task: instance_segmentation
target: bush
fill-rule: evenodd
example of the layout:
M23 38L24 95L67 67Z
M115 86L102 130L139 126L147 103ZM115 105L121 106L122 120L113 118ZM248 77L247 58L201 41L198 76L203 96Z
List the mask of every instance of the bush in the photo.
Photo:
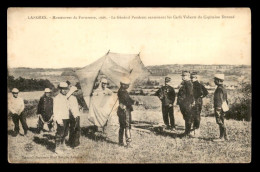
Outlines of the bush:
M233 98L234 99L233 102L230 103L230 109L226 114L226 118L229 119L243 120L250 121L251 119L251 92L252 94L251 88L251 84L249 83L241 82L240 84L240 88L235 91Z
M8 85L8 89L10 90L14 88L18 88L21 91L41 91L45 89L46 88L54 89L55 88L54 86L49 80L45 79L46 80L42 79L39 80L35 79L27 79L20 77L16 79L12 76L9 76L8 74L7 81Z

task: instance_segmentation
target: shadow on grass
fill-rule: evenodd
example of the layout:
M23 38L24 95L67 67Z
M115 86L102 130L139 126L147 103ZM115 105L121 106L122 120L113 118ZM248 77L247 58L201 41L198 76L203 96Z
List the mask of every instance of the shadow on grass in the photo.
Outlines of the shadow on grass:
M50 134L43 134L43 137L45 137L49 140L55 140L55 136L54 136Z
M106 135L102 132L98 131L97 127L95 126L92 126L88 127L82 127L81 130L81 135L82 135L88 138L89 139L96 141L106 142L112 144L118 144L117 142L113 142L113 141L107 139Z
M51 142L46 138L42 138L35 136L34 135L33 141L37 144L39 144L46 147L47 149L53 152L55 152L55 143Z
M19 134L13 130L8 130L8 135L12 135L10 136L15 137Z
M35 134L39 134L39 132L37 128L29 127L29 129L28 130Z
M166 137L168 136L174 138L181 138L186 136L182 133L177 133L176 131L174 132L175 131L166 130L161 126L146 125L147 123L146 121L145 125L141 124L142 125L134 125L135 128L139 128L144 130L148 130L152 132L157 135L165 136ZM183 130L184 132L184 128L180 126L176 126L176 130L178 131L179 130Z

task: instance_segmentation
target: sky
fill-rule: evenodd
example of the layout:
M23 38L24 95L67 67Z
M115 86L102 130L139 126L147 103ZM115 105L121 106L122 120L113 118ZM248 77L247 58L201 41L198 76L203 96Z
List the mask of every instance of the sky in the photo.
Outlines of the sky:
M83 8L55 8L8 8L7 24L8 46L7 52L8 56L8 67L56 68L71 67L83 67L93 62L106 54L109 50L116 53L139 54L145 66L153 65L174 64L212 64L251 65L251 14L250 10L246 8L222 9L197 9L169 8L117 8L113 9L95 8L91 9ZM58 17L77 17L77 19L53 19L53 16ZM30 19L36 16L44 16L48 19ZM139 16L146 17L146 19L132 19L133 16L137 17ZM160 19L148 19L149 15L151 17L164 17ZM83 17L97 17L97 19L87 19ZM234 18L222 18L222 15L232 17ZM123 16L132 18L130 19L122 19ZM106 17L106 19L102 19L98 17ZM116 19L119 15L121 19ZM196 15L196 19L191 17ZM211 18L216 16L221 18Z

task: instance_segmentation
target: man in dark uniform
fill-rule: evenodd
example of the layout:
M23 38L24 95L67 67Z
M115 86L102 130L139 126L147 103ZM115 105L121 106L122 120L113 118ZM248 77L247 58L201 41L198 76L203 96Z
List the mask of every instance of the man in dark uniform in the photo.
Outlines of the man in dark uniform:
M39 117L38 124L37 129L38 127L38 133L40 133L43 129L44 124L47 123L50 132L53 126L53 98L51 96L51 91L48 87L47 89L46 87L44 95L41 97L38 106L37 113Z
M166 125L166 129L170 129L175 130L175 126L174 113L173 106L175 99L176 96L174 88L167 84L171 81L171 78L167 77L165 79L165 86L163 86L154 94L157 96L158 96L162 103L162 111L164 124ZM169 124L169 119L170 117L170 121L171 127Z
M130 84L130 80L127 78L122 78L121 82L120 83L121 86L119 90L118 91L119 106L118 109L117 114L119 118L120 129L119 130L119 145L123 146L124 145L123 140L123 136L125 131L126 143L128 144L125 146L131 148L132 146L130 145L131 141L131 135L130 131L131 127L131 113L133 110L133 109L132 105L134 104L134 100L132 100L127 91L127 88L128 90Z
M182 74L182 80L183 80L177 96L177 104L179 105L181 112L183 115L185 122L185 130L184 135L187 136L192 136L190 135L192 120L192 106L196 105L195 104L193 94L193 88L192 83L190 80L190 72L186 71L183 71Z
M217 87L214 93L214 108L215 112L216 122L219 126L220 132L220 136L219 138L214 140L215 141L221 141L228 140L228 138L226 128L224 123L224 119L225 113L223 109L223 103L228 103L227 100L227 92L223 85L224 78L224 74L216 74L214 78L214 82L217 86ZM223 138L224 136L224 140Z
M194 135L195 137L199 137L200 135L200 129L199 129L201 117L200 116L202 108L203 101L202 100L204 97L208 95L208 91L207 90L198 80L198 76L197 72L193 72L192 74L191 72L191 80L193 84L193 94L195 101L195 105L192 110L193 112L193 123Z

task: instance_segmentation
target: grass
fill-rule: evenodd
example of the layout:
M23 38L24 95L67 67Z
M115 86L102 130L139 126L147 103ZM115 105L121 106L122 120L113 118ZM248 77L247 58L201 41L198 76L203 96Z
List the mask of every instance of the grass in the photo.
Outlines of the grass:
M28 162L47 163L249 163L251 160L251 123L247 122L231 120L226 120L230 141L221 143L213 142L212 139L218 137L218 127L213 117L202 117L201 124L201 138L182 138L178 136L184 131L184 122L178 108L175 108L175 117L178 131L174 133L160 132L155 132L151 126L154 124L162 124L162 116L159 108L151 109L146 109L142 107L135 107L132 116L136 127L147 125L146 130L151 132L144 132L134 129L132 130L133 148L129 149L124 148L117 145L118 139L118 124L117 116L113 115L109 124L104 133L96 136L86 135L83 127L81 137L81 147L70 151L65 151L63 155L58 155L54 153L55 144L54 143L54 137L55 133L43 133L39 135L29 132L29 136L26 137L22 136L12 137L10 133L14 126L9 119L8 126L9 133L8 140L9 162L18 163ZM36 116L32 116L27 119L28 125L32 129L36 127L37 120ZM30 149L28 150L28 144Z

